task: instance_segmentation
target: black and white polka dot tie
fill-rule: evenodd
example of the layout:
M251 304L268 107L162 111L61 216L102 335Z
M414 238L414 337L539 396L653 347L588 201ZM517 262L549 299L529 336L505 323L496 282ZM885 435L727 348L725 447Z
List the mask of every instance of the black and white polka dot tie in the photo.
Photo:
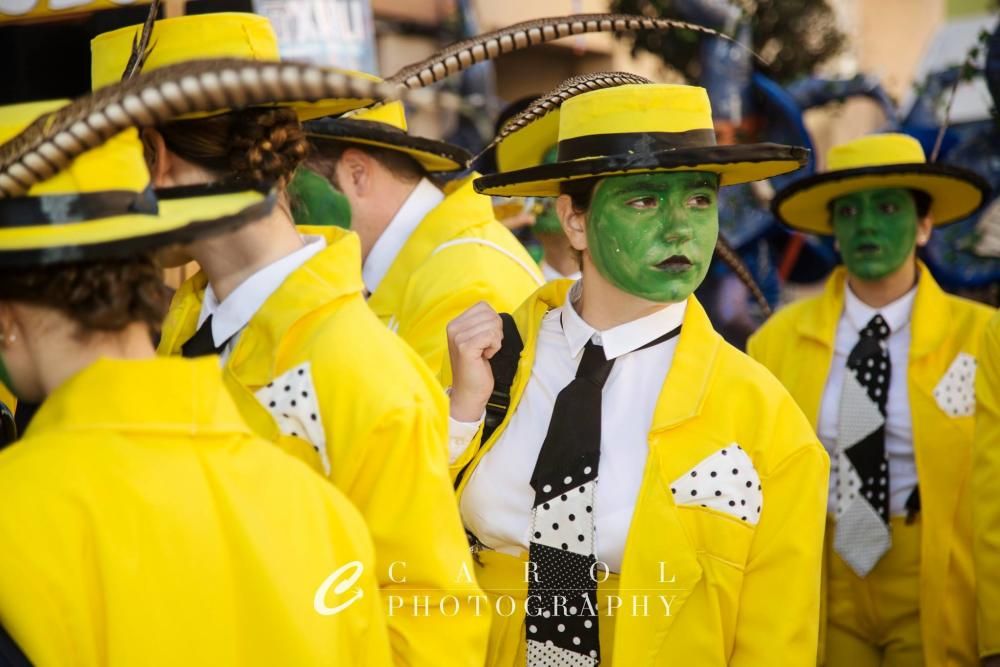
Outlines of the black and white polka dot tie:
M859 576L866 576L892 544L889 523L889 474L885 443L886 408L891 371L891 365L886 341L890 333L889 327L881 315L876 315L860 333L860 339L849 355L840 406L836 469L838 473L834 549Z
M531 484L535 492L529 559L529 615L526 619L527 665L533 667L593 666L600 662L595 574L596 558L594 547L594 504L600 454L601 413L602 391L614 362L606 360L602 346L588 341L575 377L557 396L548 430L532 475Z

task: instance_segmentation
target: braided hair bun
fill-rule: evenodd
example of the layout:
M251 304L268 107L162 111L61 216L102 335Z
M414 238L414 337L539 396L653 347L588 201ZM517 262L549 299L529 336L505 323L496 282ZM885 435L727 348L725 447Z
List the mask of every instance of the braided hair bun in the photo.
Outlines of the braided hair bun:
M46 306L63 312L79 325L84 333L99 331L119 331L134 322L143 322L153 330L158 330L166 312L169 301L169 293L163 282L162 271L151 253L130 258L62 264L42 267L12 269L0 272L0 300L10 300Z
M253 186L274 184L286 185L297 168L308 156L309 144L295 111L285 108L252 108L210 117L172 122L157 128L163 136L167 148L181 157L218 174L220 178L230 178L240 183Z

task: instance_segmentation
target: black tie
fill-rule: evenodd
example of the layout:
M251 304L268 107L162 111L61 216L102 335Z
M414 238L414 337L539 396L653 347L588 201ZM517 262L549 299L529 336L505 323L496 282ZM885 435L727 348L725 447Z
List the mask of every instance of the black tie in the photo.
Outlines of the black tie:
M181 348L182 356L187 358L191 358L214 354L218 354L225 346L228 340L219 346L215 346L212 330L212 316L209 315L193 336L184 343Z
M529 600L538 601L529 608L532 615L526 619L527 663L529 667L556 667L564 665L598 665L600 661L596 578L604 575L603 570L596 571L594 510L601 445L602 392L615 360L607 360L601 346L589 341L586 345L574 379L556 397L550 423L531 477L531 485L535 492L529 556ZM662 343L679 334L679 327L639 349L644 349Z

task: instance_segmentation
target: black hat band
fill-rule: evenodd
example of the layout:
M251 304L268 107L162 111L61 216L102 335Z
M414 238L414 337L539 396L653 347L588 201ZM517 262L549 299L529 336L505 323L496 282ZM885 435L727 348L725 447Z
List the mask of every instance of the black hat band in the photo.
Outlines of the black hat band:
M641 132L589 135L558 141L558 162L598 157L619 156L633 154L647 154L666 150L717 146L714 129L695 129L682 132Z
M0 228L10 228L73 223L134 214L157 215L157 199L151 187L139 192L117 190L74 194L31 196L6 199L0 199Z

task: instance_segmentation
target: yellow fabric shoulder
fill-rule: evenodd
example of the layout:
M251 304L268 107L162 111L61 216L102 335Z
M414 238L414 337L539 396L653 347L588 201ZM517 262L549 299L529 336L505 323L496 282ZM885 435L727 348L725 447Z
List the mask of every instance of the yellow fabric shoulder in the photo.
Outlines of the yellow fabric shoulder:
M692 297L689 301L671 369L661 389L650 430L646 472L630 524L620 575L611 591L606 585L599 590L599 605L607 594L617 593L627 599L637 591L649 596L650 614L634 614L622 608L610 624L601 613L602 665L658 665L697 655L699 666L771 665L780 646L781 664L812 664L817 650L821 566L829 459L795 402L766 369L723 341L713 329L701 305ZM477 437L452 469L460 494L483 457L501 437L527 386L542 318L547 311L564 303L570 282L561 279L543 286L513 314L525 346L511 390L511 407L505 420L485 444ZM741 456L761 482L747 492L761 501L743 516L676 499L671 490L714 455L727 462ZM494 617L487 666L503 667L524 664L524 608L508 617ZM477 576L489 596L526 594L523 563L517 568L503 561L513 558L490 553L477 564ZM661 598L669 601L670 615L664 614Z
M154 359L147 361L98 361L54 391L39 410L25 437L0 455L0 621L36 665L108 665L391 665L371 543L359 514L342 495L303 464L288 457L249 431L224 387L215 360ZM363 569L350 594L338 594L323 583L345 566L338 583L356 572L355 562ZM317 591L324 613L350 600L356 589L362 596L335 615L316 612Z
M484 301L500 312L509 312L515 309L544 282L537 265L517 239L495 219L489 198L475 193L472 186L473 175L447 189L445 200L428 214L407 241L368 303L380 319L414 348L435 373L441 372L447 349L446 326L453 319L479 301ZM450 384L450 374L442 378L445 385Z
M226 361L224 373L241 412L254 429L327 476L361 512L374 541L379 585L387 605L405 601L410 605L389 617L390 638L398 664L469 665L481 662L489 618L476 615L472 604L463 604L458 615L447 617L440 612L439 600L451 594L463 600L480 590L461 575L471 570L471 559L448 475L446 458L447 410L444 393L419 357L376 319L362 297L359 241L355 234L331 227L302 228L302 233L325 236L328 246L291 274L250 320ZM159 352L174 355L195 330L206 283L200 273L185 283L176 294L163 331ZM416 616L410 612L414 595L427 596L431 614Z
M995 490L1000 471L1000 311L989 322L981 344L976 381L976 424L972 476L974 533L974 554L977 577L976 593L978 606L979 654L983 657L1000 654L1000 579L996 576L1000 568L1000 497Z

